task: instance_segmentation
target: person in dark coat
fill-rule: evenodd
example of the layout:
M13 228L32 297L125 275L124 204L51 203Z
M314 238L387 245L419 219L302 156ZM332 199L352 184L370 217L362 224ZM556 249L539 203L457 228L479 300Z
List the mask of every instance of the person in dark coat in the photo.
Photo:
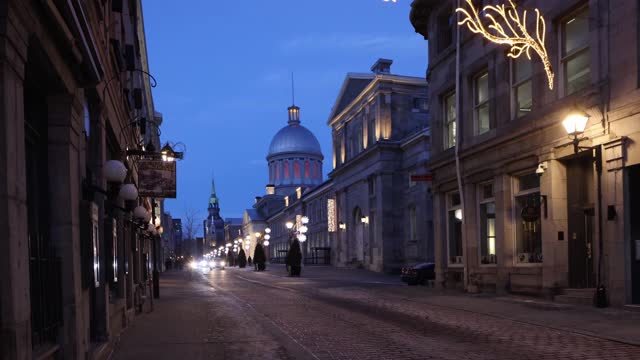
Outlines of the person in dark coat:
M265 255L263 246L261 244L257 244L255 248L254 253L253 260L257 271L264 271L266 268L266 257Z
M245 268L247 264L247 260L246 255L244 251L244 249L240 249L239 255L238 256L238 260L237 260L239 268Z
M289 276L295 276L299 277L301 273L301 269L302 255L299 240L295 239L292 243L289 250L287 254L287 263L289 270Z

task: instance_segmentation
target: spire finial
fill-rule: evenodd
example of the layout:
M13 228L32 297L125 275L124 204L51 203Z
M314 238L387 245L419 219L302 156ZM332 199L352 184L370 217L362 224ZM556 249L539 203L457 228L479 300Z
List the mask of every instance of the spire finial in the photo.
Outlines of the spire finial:
M292 87L292 105L295 105L295 92L294 79L294 75L293 71L291 75Z
M291 75L292 89L292 104L288 109L289 119L288 124L291 126L296 126L300 124L300 108L295 105L295 95L294 76L293 71Z

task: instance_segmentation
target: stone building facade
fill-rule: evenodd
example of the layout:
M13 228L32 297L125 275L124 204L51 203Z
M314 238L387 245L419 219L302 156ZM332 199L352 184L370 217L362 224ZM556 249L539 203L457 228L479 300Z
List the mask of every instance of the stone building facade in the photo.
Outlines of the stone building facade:
M428 38L429 58L427 76L430 86L429 104L432 110L432 155L429 164L433 172L435 246L437 283L474 290L519 292L548 295L571 301L581 297L589 304L597 286L607 288L609 302L615 305L640 303L640 232L637 219L639 215L640 151L636 145L640 136L640 79L638 75L640 38L638 31L640 8L636 1L527 1L520 10L538 8L546 20L546 47L555 76L551 90L540 58L533 54L531 62L524 55L515 60L505 56L508 48L490 43L463 27L456 26L455 1L414 0L410 18L417 32ZM574 149L562 122L572 113L588 119L585 132L575 135L580 147ZM528 26L535 27L535 16L531 14Z
M291 240L291 231L285 227L286 222L297 222L302 215L309 218L307 240L301 244L305 263L361 267L376 271L397 271L404 264L433 260L430 185L428 180L428 171L425 165L429 155L430 136L426 80L418 78L390 74L391 60L379 59L368 74L348 73L327 124L332 128L334 169L329 175L329 180L314 187L299 186L282 197L283 202L269 211L261 211L262 221L272 229L268 251L272 262L283 262ZM271 204L276 193L259 199L254 208L260 210Z
M348 73L329 117L328 125L332 128L334 169L329 175L332 181L332 198L335 203L335 216L338 226L331 243L334 264L338 266L357 266L376 271L395 271L409 262L433 260L431 228L431 202L428 183L411 181L411 176L424 176L429 173L425 165L429 155L430 134L429 129L429 113L427 105L427 84L424 79L390 74L392 60L380 59L373 66L370 74Z
M141 3L135 0L112 2L84 1L28 1L8 0L0 3L0 84L0 196L0 230L4 236L0 244L0 347L4 359L64 358L69 359L102 358L108 354L111 342L133 318L140 304L140 295L145 292L151 300L149 283L155 243L159 247L159 239L142 232L132 218L131 209L138 205L146 207L148 214L160 208L144 197L127 203L118 196L118 186L106 181L104 164L109 160L119 160L127 166L125 182L137 184L136 159L124 157L124 151L151 142L159 149L158 125L151 94Z

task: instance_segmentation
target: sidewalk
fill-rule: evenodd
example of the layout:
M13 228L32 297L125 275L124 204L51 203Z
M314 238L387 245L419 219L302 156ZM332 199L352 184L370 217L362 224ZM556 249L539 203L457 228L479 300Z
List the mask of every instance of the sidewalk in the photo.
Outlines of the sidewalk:
M381 298L386 298L477 313L590 336L594 336L614 341L640 346L640 313L619 308L598 308L586 306L555 303L544 299L512 295L500 296L493 294L469 294L457 290L428 288L420 286L412 287L406 285L399 280L399 276L377 273L365 270L319 266L305 266L302 272L302 277L314 281L333 281L353 279L357 283L363 284L399 285L391 291L386 286L370 290ZM278 265L271 265L271 276L287 277L285 270Z
M158 351L164 355L160 358L173 359L201 359L213 349L206 349L209 345L202 335L207 333L208 296L212 291L204 286L196 287L183 285L189 280L190 272L169 271L161 274L160 299L153 299L154 311L140 315L133 321L132 325L123 332L112 355L111 359L146 359L151 358L158 359L157 355Z

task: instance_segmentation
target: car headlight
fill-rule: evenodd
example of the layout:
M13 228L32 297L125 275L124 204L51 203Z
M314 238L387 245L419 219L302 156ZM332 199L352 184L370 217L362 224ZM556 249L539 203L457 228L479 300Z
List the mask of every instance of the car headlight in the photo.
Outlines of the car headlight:
M197 263L194 261L190 263L190 267L193 269L196 269L197 267Z
M211 261L210 263L209 261L209 266L211 267L215 267L216 265L215 261Z
M225 266L225 262L223 261L222 261L219 263L221 264L219 265L224 267Z

